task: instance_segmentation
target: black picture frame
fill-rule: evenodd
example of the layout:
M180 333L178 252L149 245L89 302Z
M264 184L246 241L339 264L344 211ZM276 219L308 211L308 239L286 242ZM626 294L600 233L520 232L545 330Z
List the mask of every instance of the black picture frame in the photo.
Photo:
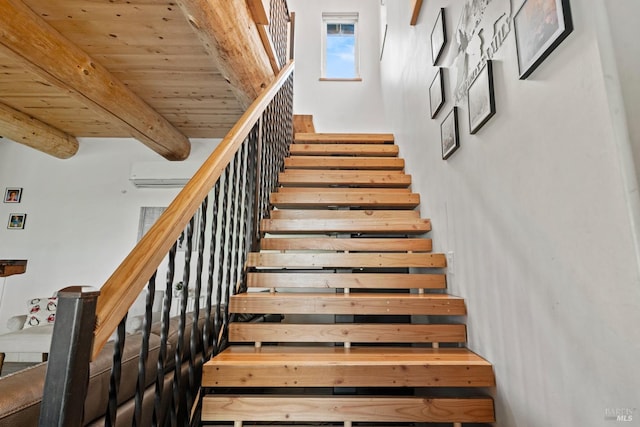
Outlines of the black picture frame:
M432 57L432 64L436 65L443 52L447 40L445 20L445 9L441 8L435 21L430 37Z
M429 88L430 109L431 119L435 118L440 110L441 110L445 103L444 81L443 76L443 68L439 67L435 75Z
M4 200L3 198L4 203L20 203L23 189L18 187L7 187L5 190Z
M453 107L451 111L447 115L441 124L441 135L442 157L443 160L447 160L459 147L458 117L457 119L458 111L458 107Z
M573 28L569 0L525 0L513 19L515 32L518 64L520 79L527 79L533 72L568 35L572 32Z
M468 88L467 98L468 100L468 113L470 134L474 134L495 114L496 110L494 92L492 61L488 59L485 64Z
M12 229L17 230L24 229L27 215L26 213L10 213L9 215L9 219L7 227L7 229Z

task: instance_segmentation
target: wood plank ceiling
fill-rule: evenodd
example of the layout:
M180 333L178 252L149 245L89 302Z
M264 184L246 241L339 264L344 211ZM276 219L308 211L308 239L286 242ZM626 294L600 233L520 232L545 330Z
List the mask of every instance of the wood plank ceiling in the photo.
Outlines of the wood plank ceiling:
M168 159L179 160L189 155L188 138L223 137L245 110L248 98L231 85L233 71L223 65L209 43L198 33L200 24L187 17L194 0L182 0L180 5L168 0L3 0L0 10L0 134L9 137L12 125L28 129L23 140L12 139L62 158L70 157L75 152L72 146L63 149L49 146L36 125L48 126L71 137L135 137ZM245 14L250 14L245 0L216 0L235 4L230 8L243 8ZM267 58L268 78L274 75ZM257 34L255 24L249 30Z

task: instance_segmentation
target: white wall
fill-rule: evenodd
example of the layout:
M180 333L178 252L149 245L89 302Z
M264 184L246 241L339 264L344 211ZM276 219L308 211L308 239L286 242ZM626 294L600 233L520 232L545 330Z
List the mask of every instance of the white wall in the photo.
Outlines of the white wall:
M295 34L295 58L296 62L294 92L294 113L299 114L312 114L317 132L383 132L388 131L383 108L380 87L379 60L379 51L377 34L379 22L378 0L288 0L289 10L296 13ZM360 60L361 82L319 81L321 70L322 12L359 12Z
M129 181L131 163L141 161L168 162L134 139L81 139L79 152L69 160L60 160L8 140L0 140L0 190L4 193L5 187L23 187L22 201L18 204L0 204L0 220L6 223L11 212L28 213L24 230L8 230L4 224L0 224L0 259L28 259L27 273L8 277L0 291L0 333L6 332L6 321L12 315L25 314L27 298L47 296L64 287L78 284L100 287L133 247L137 240L140 206L167 206L179 189L137 189ZM207 157L217 145L218 140L194 140L189 160L198 161Z
M429 40L436 10L445 6L450 39L465 1L435 0L425 2L417 27L407 25L411 2L387 1L389 30L382 66L382 81L386 113L414 181L413 189L422 195L422 214L433 219L434 249L454 253L454 274L449 274L450 292L467 298L470 347L493 363L497 380L496 396L497 426L604 426L605 408L639 408L640 353L640 286L619 162L616 153L593 14L587 1L571 1L575 30L527 80L519 81L513 31L495 58L494 71L497 113L476 135L469 135L466 106L460 106L461 148L447 161L441 160L440 122L451 107L451 70L447 70L447 105L435 120L429 119L428 88L436 69L431 66ZM633 422L626 425L640 425L640 414L636 409Z
M640 121L636 120L640 112L640 68L640 46L637 42L640 32L636 24L637 18L640 14L640 2L632 0L618 0L614 2L605 1L606 11L608 15L615 57L617 62L617 69L623 90L624 104L630 137L633 144L633 151L636 169L640 168Z

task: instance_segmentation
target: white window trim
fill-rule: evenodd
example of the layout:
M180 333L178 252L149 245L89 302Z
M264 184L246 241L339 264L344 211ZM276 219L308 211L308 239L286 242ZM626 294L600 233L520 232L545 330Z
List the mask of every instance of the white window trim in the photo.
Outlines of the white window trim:
M321 55L321 81L361 81L360 66L359 37L359 12L351 12L349 13L322 13L322 32ZM354 60L355 66L355 78L334 78L326 76L326 57L327 25L328 23L337 23L354 24L355 50L355 56Z

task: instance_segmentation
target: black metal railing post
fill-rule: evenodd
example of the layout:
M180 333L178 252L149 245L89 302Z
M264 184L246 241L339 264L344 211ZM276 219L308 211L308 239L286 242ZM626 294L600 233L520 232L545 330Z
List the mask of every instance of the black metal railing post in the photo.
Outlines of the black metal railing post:
M77 286L65 288L58 292L58 306L46 376L39 420L39 427L58 426L63 427L81 426L83 422L84 403L88 385L90 363L96 314L96 302L100 292L92 288Z

